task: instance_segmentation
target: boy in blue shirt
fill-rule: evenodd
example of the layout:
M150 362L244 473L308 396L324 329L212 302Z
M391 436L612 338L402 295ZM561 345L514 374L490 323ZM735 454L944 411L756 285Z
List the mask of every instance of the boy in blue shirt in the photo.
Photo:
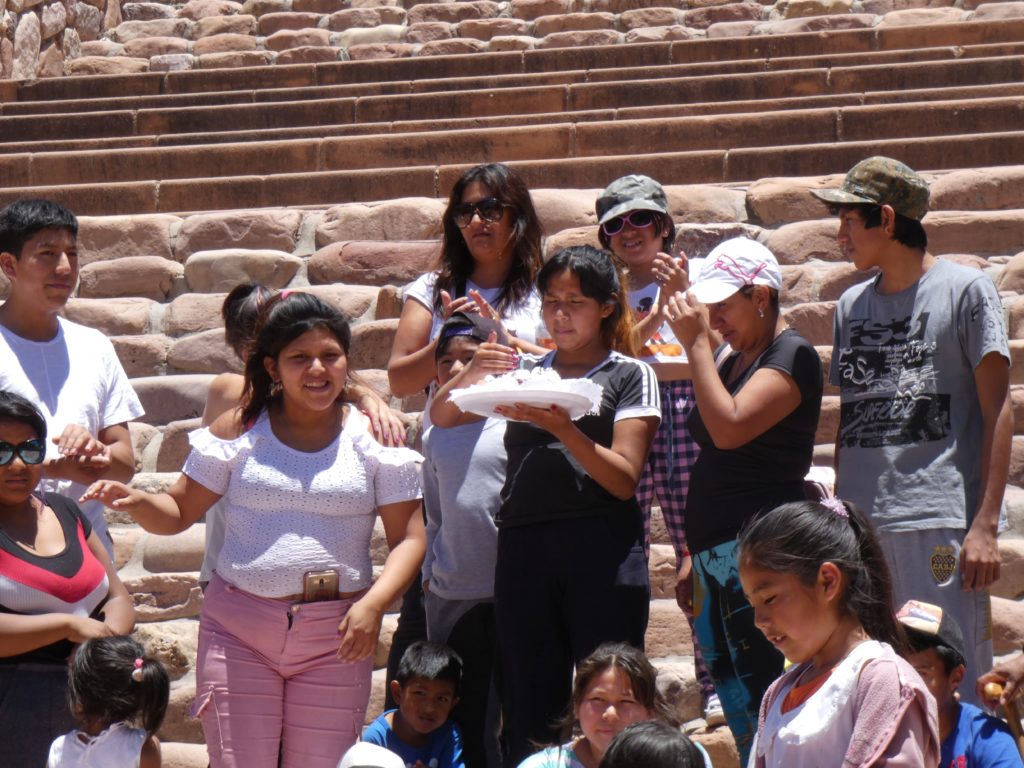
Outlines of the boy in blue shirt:
M449 714L458 701L458 693L462 672L462 660L447 646L420 640L408 648L402 657L395 680L390 681L390 690L399 708L384 712L365 729L362 740L385 748L401 757L408 768L464 768L460 733L456 724L449 719Z
M906 658L923 679L937 703L941 744L941 757L939 768L1021 768L1023 764L1012 736L1005 724L972 704L960 701L955 692L962 683L965 671L965 660L961 630L952 616L937 606L912 600L904 604L896 614L904 626L912 652Z

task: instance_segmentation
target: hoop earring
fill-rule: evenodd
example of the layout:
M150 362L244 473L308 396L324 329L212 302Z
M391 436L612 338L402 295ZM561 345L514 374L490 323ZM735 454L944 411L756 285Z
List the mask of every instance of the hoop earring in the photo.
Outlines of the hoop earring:
M269 397L275 397L280 395L283 390L283 387L280 381L272 381L269 390Z

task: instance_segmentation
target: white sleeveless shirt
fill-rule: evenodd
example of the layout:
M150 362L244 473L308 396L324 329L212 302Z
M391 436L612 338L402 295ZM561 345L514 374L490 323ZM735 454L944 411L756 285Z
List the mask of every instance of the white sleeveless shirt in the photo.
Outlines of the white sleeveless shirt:
M109 768L113 766L120 768L139 768L141 750L147 736L144 730L130 727L122 721L113 725L93 738L77 730L68 733L57 738L51 745L46 768Z

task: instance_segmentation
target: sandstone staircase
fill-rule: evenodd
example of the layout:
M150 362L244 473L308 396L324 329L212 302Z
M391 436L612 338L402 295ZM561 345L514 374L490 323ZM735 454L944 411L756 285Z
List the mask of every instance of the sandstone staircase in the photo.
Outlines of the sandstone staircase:
M80 76L0 82L0 204L28 195L59 199L81 215L81 285L66 314L109 334L148 412L132 429L142 487L161 488L180 467L212 374L239 366L223 344L219 308L224 292L243 279L312 290L345 310L355 322L352 364L387 397L386 363L400 308L400 286L432 266L446 194L462 169L482 161L508 161L526 176L545 227L547 254L566 244L597 241L593 202L599 189L624 172L645 172L665 183L679 231L678 247L700 257L723 238L743 233L766 242L783 264L786 316L829 358L833 301L862 276L845 263L835 244L836 223L806 190L835 182L851 165L869 154L890 154L927 173L933 182L933 209L925 221L933 252L987 270L1001 289L1012 338L1015 411L1024 406L1024 3L956 5L925 0L780 0L774 6L729 2L647 7L647 0L518 0L380 5L364 0L192 0L186 4L125 3L105 39L86 41L66 69ZM192 694L202 530L169 539L144 534L128 520L112 515L120 566L140 612L139 635L165 659L176 680L165 736L169 765L205 765L200 730L184 716ZM674 570L665 532L656 525L648 649L663 670L664 683L687 721L700 717L688 629L671 599ZM997 586L997 653L1019 648L1024 636L1024 541L1024 419L1019 419L1008 498L1010 528L1003 540L1005 578ZM837 417L837 392L828 389L822 414L817 459L828 463ZM725 729L703 735L720 767L732 764ZM382 666L394 623L391 615L377 655ZM414 413L422 403L413 397L397 404ZM384 675L378 670L374 703L378 707ZM383 561L384 543L376 536L375 563Z

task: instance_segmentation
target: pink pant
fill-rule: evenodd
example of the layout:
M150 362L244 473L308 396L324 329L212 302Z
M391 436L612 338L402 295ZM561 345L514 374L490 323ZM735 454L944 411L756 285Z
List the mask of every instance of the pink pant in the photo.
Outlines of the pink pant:
M296 604L252 595L229 584L215 574L206 591L200 626L197 666L197 694L192 713L201 719L212 768L277 768L279 755L281 768L335 768L344 752L357 740L364 720L370 692L372 659L348 665L335 658L339 643L338 626L355 599Z

